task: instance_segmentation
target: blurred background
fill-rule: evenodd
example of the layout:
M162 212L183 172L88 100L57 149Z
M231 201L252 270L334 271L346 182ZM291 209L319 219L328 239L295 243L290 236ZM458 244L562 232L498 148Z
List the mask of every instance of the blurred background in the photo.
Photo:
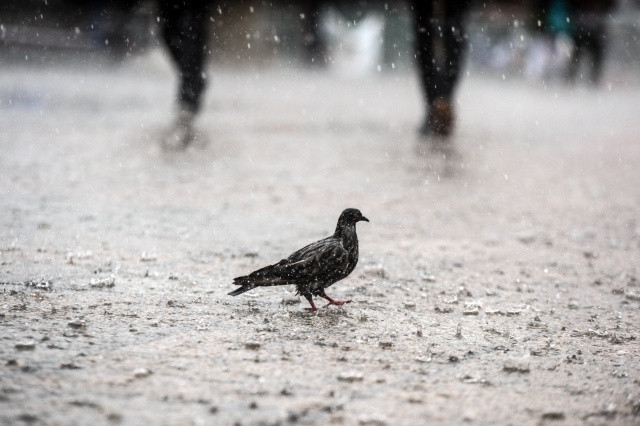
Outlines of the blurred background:
M327 2L286 0L270 2L209 2L208 64L241 64L253 67L267 67L283 63L322 66L341 74L356 75L412 68L414 63L411 5L402 1L365 1ZM49 65L68 59L70 55L101 54L116 63L160 47L157 4L153 1L25 0L3 2L0 6L0 50L4 61L37 63ZM576 10L567 0L475 2L467 19L469 45L468 71L498 78L519 78L534 81L567 80L570 59L577 49L571 33L575 32ZM602 4L598 17L606 27L606 47L605 72L609 81L637 82L640 65L640 0L616 0L609 2L572 2L579 5ZM589 58L581 61L575 78L587 77ZM311 51L321 46L323 54L318 57ZM309 17L312 10L318 10L318 17Z

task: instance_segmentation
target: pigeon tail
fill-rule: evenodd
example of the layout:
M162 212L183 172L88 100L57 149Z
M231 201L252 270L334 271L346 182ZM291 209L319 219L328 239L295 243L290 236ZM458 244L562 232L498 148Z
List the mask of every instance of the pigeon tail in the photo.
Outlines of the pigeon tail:
M256 287L256 285L252 283L249 283L245 284L241 284L243 285L239 288L229 293L227 294L231 296L236 296L248 291L251 290Z

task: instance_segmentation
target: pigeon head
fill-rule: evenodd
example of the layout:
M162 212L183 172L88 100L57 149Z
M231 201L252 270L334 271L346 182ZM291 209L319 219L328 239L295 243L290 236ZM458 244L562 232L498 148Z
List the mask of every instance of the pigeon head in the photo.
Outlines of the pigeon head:
M346 208L341 214L338 221L338 226L343 225L347 225L354 224L360 221L364 221L369 222L369 220L365 217L362 214L358 209L352 208Z

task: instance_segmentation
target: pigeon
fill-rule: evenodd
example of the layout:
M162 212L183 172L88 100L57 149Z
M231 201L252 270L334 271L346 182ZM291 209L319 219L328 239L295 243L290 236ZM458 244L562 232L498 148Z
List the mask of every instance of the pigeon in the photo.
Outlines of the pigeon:
M360 221L370 222L357 208L347 208L340 215L333 235L310 244L300 249L278 263L261 268L248 275L234 278L234 284L241 286L228 294L232 296L236 296L253 289L257 287L296 284L297 294L303 295L307 299L311 306L310 310L316 312L317 308L313 301L313 296L319 296L330 302L325 306L334 305L341 305L352 302L335 300L325 294L326 288L348 276L357 265L359 252L356 231L356 223Z

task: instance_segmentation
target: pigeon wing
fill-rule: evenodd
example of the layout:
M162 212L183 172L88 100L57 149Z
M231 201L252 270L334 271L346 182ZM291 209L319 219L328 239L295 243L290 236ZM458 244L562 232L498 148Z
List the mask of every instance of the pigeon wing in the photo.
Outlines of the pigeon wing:
M313 257L326 250L327 250L336 245L343 246L340 240L332 236L319 240L304 247L298 250L287 257L286 261L291 262L295 262Z
M257 270L245 277L239 277L233 281L237 284L242 284L250 282L262 286L281 285L330 280L334 277L341 276L347 269L349 264L347 252L339 239L330 237L311 244L297 251L288 257L275 264Z
M319 282L323 283L334 282L338 277L342 277L348 268L349 264L349 256L339 239L328 238L313 244L303 249L306 257L299 261L291 264L291 272L294 272L298 283L304 283Z

